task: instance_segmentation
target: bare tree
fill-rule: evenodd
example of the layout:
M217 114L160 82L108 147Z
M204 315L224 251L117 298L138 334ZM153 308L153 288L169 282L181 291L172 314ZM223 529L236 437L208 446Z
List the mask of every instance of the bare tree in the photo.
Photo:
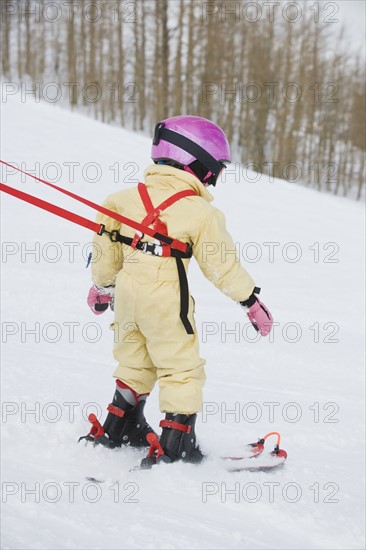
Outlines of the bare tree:
M303 1L303 17L296 25L283 19L271 21L266 16L258 20L243 18L257 3L230 0L209 4L199 0L139 0L133 13L120 3L110 5L93 0L81 0L74 5L74 18L62 16L57 22L36 21L33 8L43 11L48 1L14 0L18 15L2 19L2 73L7 77L16 74L19 79L47 81L51 78L63 87L65 80L76 84L70 88L70 107L80 108L103 120L139 130L151 130L151 124L173 114L186 113L204 116L220 124L227 133L236 156L245 162L254 162L258 170L265 170L270 162L278 168L274 175L292 179L299 163L303 169L302 183L333 193L361 197L364 193L366 144L365 72L363 58L349 55L340 47L334 52L330 46L335 39L323 25L315 24L313 14ZM343 38L341 30L337 43L341 46ZM93 94L102 93L93 103Z

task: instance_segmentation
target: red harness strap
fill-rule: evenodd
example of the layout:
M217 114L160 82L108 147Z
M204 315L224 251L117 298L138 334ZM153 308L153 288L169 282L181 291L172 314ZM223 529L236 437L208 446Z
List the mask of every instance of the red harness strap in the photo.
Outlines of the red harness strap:
M154 208L144 184L139 183L139 192L148 214L145 218L147 224L141 224L73 193L65 189L50 183L10 164L0 159L0 163L10 167L92 208L121 223L133 228L138 232L133 239L121 235L117 229L109 233L103 224L98 224L53 204L6 185L0 182L0 190L79 225L94 231L99 235L108 234L113 242L121 242L150 254L166 257L175 257L180 284L180 298L181 302L180 317L188 334L194 334L193 328L188 319L189 297L188 282L182 258L188 258L192 256L192 248L187 244L168 236L166 225L158 219L161 212L179 200L184 197L195 195L194 190L187 190L179 192L165 200L158 207ZM140 243L143 233L161 242L160 246L153 243ZM163 232L156 231L148 226L153 223ZM158 253L155 248L159 248Z
M156 210L153 205L145 184L138 182L138 191L139 193L147 214L142 223L145 225L149 226L151 225L154 230L164 235L168 235L166 225L159 219L161 204Z
M170 245L164 251L166 256L170 256L168 252L170 248L175 248L183 253L187 252L187 244L168 237L164 240L165 234L157 235L148 226L140 224L104 207L64 189L8 163L0 159L0 163L5 165L38 181L104 214L109 217L129 226L140 232L156 238ZM38 198L6 185L0 182L0 190L18 198L70 221L94 231L99 235L107 233L103 224L97 224L78 215ZM195 194L191 190L188 194Z
M1 183L0 184L0 191L8 193L8 194L51 213L70 221L100 234L101 224L94 222L60 207L29 194Z
M155 208L152 202L145 184L139 182L138 189L143 204L147 213L146 217L142 220L141 225L150 226L152 225L154 231L163 235L167 236L168 234L166 225L159 219L160 214L166 209L182 198L195 195L196 193L192 190L184 190L172 195ZM162 256L170 256L170 248L175 248L184 252L186 251L186 244L173 238L172 244L164 247ZM131 244L132 248L135 248L143 236L138 233L136 233Z

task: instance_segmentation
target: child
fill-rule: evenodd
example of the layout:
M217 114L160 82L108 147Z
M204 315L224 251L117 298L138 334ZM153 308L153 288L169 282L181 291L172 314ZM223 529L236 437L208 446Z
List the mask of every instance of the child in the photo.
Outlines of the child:
M87 438L110 447L120 446L125 443L135 446L151 446L148 458L143 461L143 466L148 467L159 461L173 462L179 460L197 463L204 458L196 442L195 429L196 416L202 407L202 389L205 381L204 360L200 357L198 337L194 319L194 300L189 294L186 273L190 256L194 256L204 275L221 291L243 307L254 327L264 336L271 332L272 316L256 295L260 291L234 254L223 254L236 248L226 229L224 215L209 203L214 199L208 190L209 185L215 186L219 175L231 158L229 144L223 131L211 121L197 116L175 116L156 125L151 154L154 164L145 169L145 184L117 192L107 198L105 207L153 229L158 235L158 240L147 236L102 214L96 220L105 226L104 234L95 237L95 244L101 252L99 259L92 264L93 285L88 296L88 303L95 314L100 314L111 305L115 314L114 328L116 332L114 356L118 363L115 373L116 390L103 428L97 421ZM146 399L158 379L159 385L160 410L167 415L159 425L163 428L160 441L146 421L143 411Z

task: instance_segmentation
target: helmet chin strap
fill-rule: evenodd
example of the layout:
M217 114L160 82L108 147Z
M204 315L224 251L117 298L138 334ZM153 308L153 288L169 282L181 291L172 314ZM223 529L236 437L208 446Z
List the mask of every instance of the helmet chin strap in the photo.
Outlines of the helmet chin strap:
M207 187L211 184L207 181L206 181L212 174L212 172L210 171L205 175L203 180L201 180L197 174L188 166L184 166L183 169L185 171L193 175L198 178L205 187Z
M208 172L204 178L202 182L205 186L209 186L210 184L209 180L212 175L213 175L211 171L208 171Z
M190 167L186 165L187 166L183 166L183 170L195 176L196 178L197 176L197 175Z
M209 187L211 185L216 186L216 179L213 174L209 169L206 174L198 173L192 169L189 165L182 166L169 160L165 160L161 159L162 160L153 161L157 164L165 165L169 165L185 171L193 175L200 180L200 181L205 187ZM202 165L201 166L203 169Z

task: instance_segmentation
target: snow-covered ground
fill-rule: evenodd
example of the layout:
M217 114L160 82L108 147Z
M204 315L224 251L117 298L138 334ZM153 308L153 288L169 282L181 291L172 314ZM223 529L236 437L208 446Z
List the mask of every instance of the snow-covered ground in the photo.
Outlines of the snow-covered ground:
M242 259L262 291L263 301L271 308L277 324L272 337L259 340L241 310L206 281L193 261L190 268L191 292L195 298L202 355L208 359L204 410L196 426L201 446L210 455L205 465L164 465L148 471L129 472L143 454L127 449L113 451L76 444L78 437L88 432L87 413L96 412L102 418L113 393L112 312L94 318L85 302L90 283L90 269L85 269L92 233L6 195L1 195L2 251L2 352L1 357L2 407L2 548L7 549L158 549L314 549L355 549L364 547L364 375L363 370L364 308L364 206L349 200L322 194L299 186L244 172L237 166L214 191L216 205L223 210ZM150 139L47 105L34 103L30 97L25 105L15 96L2 105L2 159L22 167L98 202L118 188L135 184L149 161ZM279 430L289 458L283 469L270 473L227 473L218 458L273 430ZM93 219L96 213L34 181L4 169L1 182L21 188ZM147 404L148 420L157 430L160 417L156 387ZM105 479L101 486L86 480L86 475Z

